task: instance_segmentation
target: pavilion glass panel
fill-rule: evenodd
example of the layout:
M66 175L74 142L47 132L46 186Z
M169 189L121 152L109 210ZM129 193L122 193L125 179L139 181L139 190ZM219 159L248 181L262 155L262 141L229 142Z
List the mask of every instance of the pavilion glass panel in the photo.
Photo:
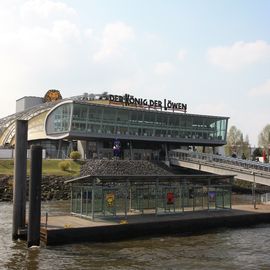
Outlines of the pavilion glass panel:
M82 212L81 205L81 201L82 187L80 187L74 186L76 187L72 187L72 203L71 212L78 214L81 214Z
M230 209L231 207L231 187L227 186L229 187L224 187L223 190L223 196L224 198L223 197L224 203L224 208Z
M157 181L147 182L140 182L130 183L109 182L98 185L81 184L72 186L72 199L71 212L78 215L91 218L98 217L116 217L125 216L129 213L137 214L151 213L159 215L168 214L176 214L185 211L195 211L205 209L222 209L231 208L231 187L228 185L209 186L189 183L182 183L175 181L165 181L161 182ZM91 203L94 198L94 204Z

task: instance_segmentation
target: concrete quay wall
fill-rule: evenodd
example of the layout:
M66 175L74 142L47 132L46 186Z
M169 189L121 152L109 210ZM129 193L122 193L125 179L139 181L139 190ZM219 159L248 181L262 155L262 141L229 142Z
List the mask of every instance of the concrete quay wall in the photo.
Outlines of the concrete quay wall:
M97 226L93 225L89 227L82 227L62 228L49 230L41 229L44 236L43 242L47 245L56 245L80 242L108 242L134 238L159 236L164 235L170 235L174 234L181 236L196 233L205 233L215 229L226 228L238 228L256 225L262 223L269 223L270 227L270 212L251 212L228 210L224 210L212 215L199 213L193 213L190 215L169 216L148 220L143 221L143 217L134 220L127 224L113 224L107 225L105 224ZM223 214L222 212L228 212Z

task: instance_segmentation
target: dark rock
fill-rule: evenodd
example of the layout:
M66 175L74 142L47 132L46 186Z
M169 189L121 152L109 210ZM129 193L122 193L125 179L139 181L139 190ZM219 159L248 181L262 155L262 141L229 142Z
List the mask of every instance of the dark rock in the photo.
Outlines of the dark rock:
M42 178L42 182L41 186L42 192L41 196L42 200L65 200L70 198L70 186L63 183L67 180L71 178L69 177L55 176L43 176ZM13 197L13 176L9 176L3 175L5 176L0 176L0 201L12 201ZM28 186L29 188L29 180L27 177L27 188ZM28 188L26 194L28 200Z
M81 168L81 176L90 175L101 175L99 176L106 175L173 175L169 171L162 168L156 164L150 162L145 160L88 160Z

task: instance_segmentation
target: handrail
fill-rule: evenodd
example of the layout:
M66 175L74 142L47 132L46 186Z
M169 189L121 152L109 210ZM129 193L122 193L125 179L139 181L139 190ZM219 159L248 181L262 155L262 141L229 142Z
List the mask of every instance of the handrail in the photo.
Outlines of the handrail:
M173 159L191 161L198 160L202 162L213 163L222 165L227 166L233 166L234 169L238 169L243 168L251 171L256 170L265 172L270 173L270 164L268 163L262 163L254 161L248 160L238 159L240 158L227 157L219 155L212 154L202 153L180 149L176 149L178 150L173 150L169 152L169 157Z

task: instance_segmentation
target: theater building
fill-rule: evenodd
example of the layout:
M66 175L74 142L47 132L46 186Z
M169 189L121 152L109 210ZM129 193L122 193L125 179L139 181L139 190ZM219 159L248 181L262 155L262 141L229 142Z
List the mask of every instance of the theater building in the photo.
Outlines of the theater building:
M60 92L56 90L49 90L44 98L36 97L24 97L16 101L16 108L17 112L0 120L0 147L5 148L14 147L15 137L15 120L20 119L28 120L28 136L29 146L35 144L42 145L48 158L66 158L72 150L79 150L83 157L88 159L95 158L111 158L116 155L123 159L154 159L159 160L166 159L169 150L173 149L196 146L218 147L226 144L228 117L207 115L189 114L187 104L164 99L160 100L138 98L127 94L123 95L111 95L106 93L98 95L88 94L62 99Z

